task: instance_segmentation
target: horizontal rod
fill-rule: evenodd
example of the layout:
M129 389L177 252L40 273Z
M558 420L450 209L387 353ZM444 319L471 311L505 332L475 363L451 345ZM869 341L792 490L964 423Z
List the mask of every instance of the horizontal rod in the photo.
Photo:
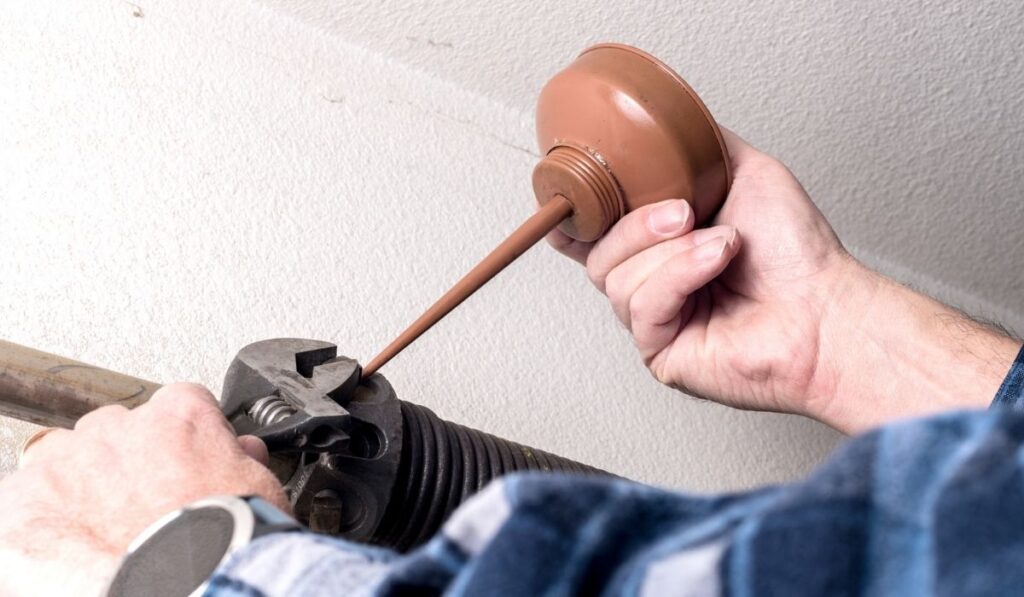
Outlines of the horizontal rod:
M41 425L71 428L81 416L102 406L116 404L131 408L144 402L159 388L160 384L104 369L2 340L0 340L0 415L12 417Z

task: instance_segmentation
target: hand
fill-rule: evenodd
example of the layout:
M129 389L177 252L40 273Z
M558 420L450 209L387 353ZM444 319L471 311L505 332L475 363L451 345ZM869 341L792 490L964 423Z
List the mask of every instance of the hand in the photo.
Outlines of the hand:
M557 233L548 238L556 248L585 263L592 283L609 297L614 312L630 331L644 362L659 381L688 393L741 408L794 412L808 412L817 371L820 323L837 286L835 279L851 261L830 227L793 175L779 162L758 151L728 131L723 131L732 160L734 180L727 200L710 228L694 231L693 212L684 200L669 200L640 208L621 219L604 237L590 247Z
M119 406L103 407L81 418L73 430L55 430L43 436L24 452L21 469L0 481L0 587L0 594L97 594L116 570L117 563L131 540L156 519L195 500L215 494L258 495L288 512L290 508L281 486L266 466L269 454L260 439L250 436L237 437L206 388L190 384L175 384L161 388L149 402L131 411Z
M735 176L728 198L709 229L693 230L693 212L683 200L670 200L640 208L623 218L596 244L579 243L556 231L548 239L554 247L585 264L591 281L608 296L615 313L631 332L644 363L659 381L682 391L739 408L799 413L816 418L846 432L856 431L900 417L959 407L988 405L1014 356L1016 343L939 304L887 280L853 260L798 181L784 165L724 130Z

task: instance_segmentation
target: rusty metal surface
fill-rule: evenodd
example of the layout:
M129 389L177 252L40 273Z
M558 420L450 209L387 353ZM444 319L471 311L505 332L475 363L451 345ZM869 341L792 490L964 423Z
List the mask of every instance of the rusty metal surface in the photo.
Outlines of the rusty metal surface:
M145 401L159 388L160 384L126 375L59 356L0 340L0 415L49 426L72 427L77 419L88 412L105 405L116 404L131 408Z

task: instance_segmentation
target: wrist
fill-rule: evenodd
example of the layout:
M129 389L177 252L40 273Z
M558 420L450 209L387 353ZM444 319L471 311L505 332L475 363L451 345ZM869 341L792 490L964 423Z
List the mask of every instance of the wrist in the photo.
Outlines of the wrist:
M822 317L815 397L808 400L809 415L844 432L858 432L893 420L957 409L985 408L990 404L1020 345L1009 337L955 310L888 279L849 258L837 271L831 290L832 298Z
M816 366L805 395L799 402L803 407L801 414L815 419L841 431L850 432L844 421L850 418L848 400L845 395L849 380L857 367L849 361L852 352L851 347L859 341L861 330L870 327L864 324L870 317L872 306L885 291L883 278L850 256L844 253L838 258L821 288L820 303L820 323L818 329Z

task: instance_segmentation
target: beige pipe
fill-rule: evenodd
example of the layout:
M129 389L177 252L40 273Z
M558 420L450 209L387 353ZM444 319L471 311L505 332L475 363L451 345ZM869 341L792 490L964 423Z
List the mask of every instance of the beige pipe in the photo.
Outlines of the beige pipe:
M0 340L0 415L12 417L41 425L71 428L81 416L101 406L116 404L131 408L144 402L161 386L157 383L137 378Z

